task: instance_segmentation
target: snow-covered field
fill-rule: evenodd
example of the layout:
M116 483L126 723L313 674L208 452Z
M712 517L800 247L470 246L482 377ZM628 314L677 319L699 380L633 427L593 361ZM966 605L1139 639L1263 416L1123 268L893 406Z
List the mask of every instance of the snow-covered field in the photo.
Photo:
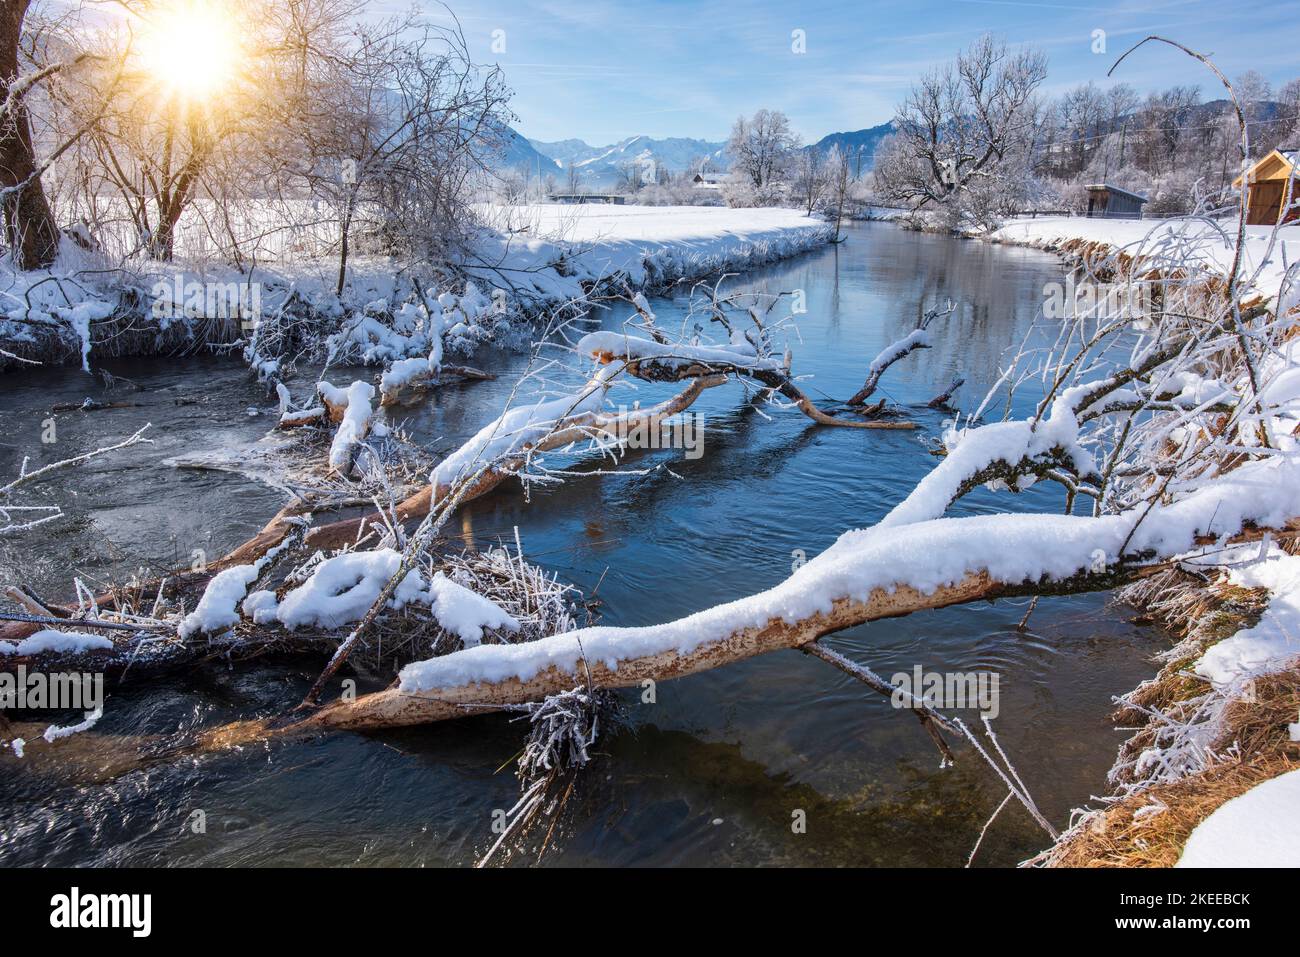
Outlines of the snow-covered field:
M741 270L785 258L824 244L830 237L830 226L797 210L773 208L739 209L688 206L656 207L603 204L563 205L552 204L486 208L482 213L495 232L481 253L483 263L502 263L544 297L573 293L574 280L597 280L621 274L635 287L663 287L681 279L698 278L722 270ZM563 277L546 267L562 255L568 275Z
M533 235L545 239L561 238L573 242L594 242L610 246L629 244L678 244L714 247L720 242L771 239L789 230L822 225L799 210L776 208L739 209L689 206L645 206L602 204L565 205L561 204L536 204L512 207L494 207L491 213L506 216L505 223L514 228L526 226Z
M1200 262L1205 268L1224 273L1230 269L1235 245L1236 219L1205 220L1201 219L1126 220L1079 217L1052 217L1012 220L986 236L987 240L1053 250L1072 240L1102 243L1158 264L1162 256L1178 247L1180 257L1186 253L1186 239L1194 240ZM1276 295L1287 266L1300 259L1300 223L1276 229L1266 226L1247 226L1242 278L1253 278L1259 292L1269 297Z

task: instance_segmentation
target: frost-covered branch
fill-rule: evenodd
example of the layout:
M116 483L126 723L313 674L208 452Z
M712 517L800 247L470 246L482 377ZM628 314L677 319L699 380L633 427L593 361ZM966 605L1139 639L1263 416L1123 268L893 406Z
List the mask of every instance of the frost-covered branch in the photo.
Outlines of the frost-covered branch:
M115 444L99 448L90 452L55 462L31 471L27 471L27 458L22 461L18 477L0 488L0 535L10 535L26 531L62 517L64 513L59 505L17 505L10 501L13 492L23 486L41 479L53 472L78 465L102 455L138 444L151 441L142 436L151 425L147 424L129 437Z
M869 365L867 377L862 388L849 399L847 404L851 406L861 406L877 389L880 379L890 366L918 349L930 348L928 329L935 319L948 316L954 311L955 306L950 299L944 307L937 307L926 311L918 321L915 327L906 337L891 344L881 351Z

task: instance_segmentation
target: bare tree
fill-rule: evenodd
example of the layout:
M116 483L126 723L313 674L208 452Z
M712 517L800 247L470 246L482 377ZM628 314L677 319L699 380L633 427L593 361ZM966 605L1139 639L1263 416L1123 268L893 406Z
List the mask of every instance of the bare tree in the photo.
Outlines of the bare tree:
M218 64L220 87L187 90L183 77L173 75L183 36L171 36L168 8L154 0L121 0L120 5L131 15L127 25L139 25L146 35L143 43L134 38L134 31L115 23L98 29L83 24L83 41L93 53L98 67L58 86L53 106L63 127L87 127L86 145L71 156L62 177L77 191L76 202L82 214L99 210L108 195L116 195L108 218L127 220L134 241L122 251L169 261L176 253L177 233L183 218L203 196L218 196L218 206L265 193L269 178L262 166L280 156L273 133L279 128L266 104L280 102L287 96L282 65L283 41L267 14L275 7L258 0L232 3L225 14L235 22L213 56L229 58L231 64ZM230 208L215 212L230 226ZM242 179L242 189L229 192L229 186ZM216 181L224 181L226 188L216 190Z
M823 167L823 156L814 146L799 151L795 166L794 188L797 195L801 196L806 214L810 216L819 206L827 186L826 177L827 172Z
M460 27L421 27L409 16L360 26L351 48L340 51L323 67L326 114L318 108L303 126L303 173L309 193L337 212L338 266L336 293L341 294L346 283L348 261L359 231L373 251L402 254L425 262L463 244L470 228L467 191L473 175L486 172L488 159L510 117L505 107L509 93L498 68L480 71L472 62Z
M788 175L800 142L791 129L788 118L780 111L761 109L750 118L739 117L733 126L728 142L727 149L733 159L732 173L758 203L772 202L775 187Z
M1006 175L1008 165L1024 154L1035 125L1035 93L1047 74L1046 56L1031 49L1014 51L986 34L953 61L923 76L896 113L896 143L878 166L878 179L892 198L919 205L947 203L986 180Z
M1263 132L1270 124L1266 123L1266 105L1273 99L1272 87L1268 80L1255 70L1248 70L1236 77L1233 82L1233 87L1240 102L1248 124L1252 158L1260 155L1260 146L1269 139Z
M828 209L833 209L835 214L835 232L833 240L838 243L846 205L853 181L849 157L837 143L830 150L826 159L824 177Z

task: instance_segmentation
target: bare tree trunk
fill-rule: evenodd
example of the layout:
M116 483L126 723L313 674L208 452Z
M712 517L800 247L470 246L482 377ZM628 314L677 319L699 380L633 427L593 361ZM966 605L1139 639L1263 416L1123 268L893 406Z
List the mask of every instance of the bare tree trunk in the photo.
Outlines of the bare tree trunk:
M160 204L158 227L154 238L155 254L157 258L169 262L173 260L175 251L175 232L182 210L180 203L168 203Z
M37 171L28 112L20 96L8 103L12 86L18 78L18 46L24 16L30 0L7 0L0 18L0 96L7 102L7 109L0 119L0 189L4 189L3 204L5 235L16 268L26 270L46 267L52 264L58 251L59 233Z
M353 216L353 200L349 198L346 211L340 226L341 236L341 245L336 288L336 296L341 298L344 292L349 251L350 230Z
M176 227L193 197L194 190L207 159L209 150L201 125L191 117L189 124L190 152L172 178L172 157L176 149L179 116L173 113L169 121L161 179L156 193L156 203L158 211L158 228L153 240L154 255L164 261L172 261L175 255Z

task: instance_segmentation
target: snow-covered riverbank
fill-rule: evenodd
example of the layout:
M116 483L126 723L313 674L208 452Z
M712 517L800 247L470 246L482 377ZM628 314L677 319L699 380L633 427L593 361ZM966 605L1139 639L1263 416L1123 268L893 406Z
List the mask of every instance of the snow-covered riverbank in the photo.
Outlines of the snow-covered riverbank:
M797 210L774 208L739 209L685 206L656 207L603 204L565 205L552 204L489 208L483 214L494 228L474 260L467 262L474 274L489 277L503 269L522 294L552 300L579 295L582 284L623 277L636 290L659 293L674 284L730 271L740 271L791 257L825 244L831 238L832 227Z
M1241 816L1214 813L1224 802L1293 767L1286 744L1300 732L1276 721L1277 712L1292 710L1300 684L1300 639L1294 621L1300 602L1300 564L1293 533L1278 542L1270 538L1227 549L1218 541L1180 555L1177 567L1155 582L1130 588L1123 594L1168 626L1183 639L1165 654L1160 675L1120 698L1119 724L1143 726L1122 746L1108 781L1116 790L1099 809L1079 814L1064 838L1039 860L1060 865L1168 865L1178 861L1186 845L1186 864L1211 867L1228 859L1204 852L1207 842L1219 848L1239 825ZM1090 272L1139 282L1144 275L1186 278L1209 289L1231 272L1236 252L1236 219L1123 220L1046 218L1013 220L982 239L1057 252ZM1300 352L1294 332L1300 320L1300 291L1295 263L1300 252L1300 226L1247 226L1237 275L1245 290L1243 306L1271 315L1280 330L1281 344L1264 356L1252 373L1263 413L1260 424L1278 462L1300 455ZM1225 348L1223 356L1239 373L1233 390L1244 398L1252 394L1235 349ZM1214 817L1213 839L1188 840L1205 818ZM1262 441L1250 430L1240 437L1248 447ZM1210 481L1221 487L1222 473Z
M830 227L793 210L672 207L534 205L482 210L486 224L474 249L461 262L448 264L417 284L398 261L376 257L353 257L342 297L334 295L337 262L264 263L244 271L213 262L111 262L66 240L54 269L20 274L0 268L0 368L23 360L84 362L103 355L157 354L195 346L233 345L248 337L254 323L296 312L331 322L348 341L363 337L353 359L384 363L429 350L403 306L459 311L446 325L448 350L462 352L495 339L499 329L580 296L603 280L646 292L662 292L677 283L755 267L805 252L830 240Z
M1079 217L1046 217L1012 220L983 237L986 241L1026 246L1056 252L1078 244L1092 244L1137 259L1152 268L1173 267L1176 251L1178 268L1197 267L1224 274L1230 270L1235 250L1237 221L1233 218L1212 220L1195 218L1160 220L1126 220ZM1276 229L1265 226L1247 226L1240 276L1254 285L1260 293L1271 299L1281 288L1287 267L1300 260L1300 223ZM1189 247L1194 251L1189 261L1187 254Z

